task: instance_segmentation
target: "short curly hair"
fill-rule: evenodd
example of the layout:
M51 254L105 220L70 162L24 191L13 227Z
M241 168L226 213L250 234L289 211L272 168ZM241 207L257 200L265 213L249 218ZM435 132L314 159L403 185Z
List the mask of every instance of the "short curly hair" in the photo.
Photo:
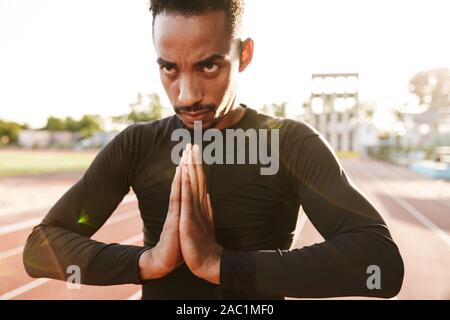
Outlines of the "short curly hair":
M171 13L189 17L211 12L216 11L222 11L226 13L229 30L231 35L234 36L238 35L242 29L242 18L244 10L244 0L150 0L150 10L153 15L153 23L154 25L155 18L158 14L167 13L171 14Z

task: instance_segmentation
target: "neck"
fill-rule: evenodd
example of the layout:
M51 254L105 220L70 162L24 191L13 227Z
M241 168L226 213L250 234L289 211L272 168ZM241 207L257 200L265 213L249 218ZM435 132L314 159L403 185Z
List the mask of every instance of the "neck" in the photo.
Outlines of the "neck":
M232 104L230 109L223 118L220 119L214 126L214 128L219 129L225 129L234 125L240 121L244 115L245 113L245 108L238 104L235 99Z

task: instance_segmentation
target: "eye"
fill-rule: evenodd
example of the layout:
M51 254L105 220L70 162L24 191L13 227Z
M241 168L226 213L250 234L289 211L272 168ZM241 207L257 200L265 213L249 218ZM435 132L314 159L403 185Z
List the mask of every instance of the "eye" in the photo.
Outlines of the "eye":
M212 63L212 64L205 65L203 68L203 71L206 73L213 73L219 70L219 65L215 64Z
M177 72L175 67L173 66L161 66L161 71L162 69L163 73L169 76L175 75L176 73Z

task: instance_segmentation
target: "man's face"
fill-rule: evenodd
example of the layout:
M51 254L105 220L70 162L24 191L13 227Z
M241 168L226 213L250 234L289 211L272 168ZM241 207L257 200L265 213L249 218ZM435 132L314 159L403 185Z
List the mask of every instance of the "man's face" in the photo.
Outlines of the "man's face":
M155 17L154 26L154 42L160 68L160 76L166 92L177 114L186 126L190 128L194 128L194 121L202 121L204 129L212 127L229 112L236 95L237 74L241 71L240 64L240 41L232 38L229 33L225 13L217 11L196 16L188 17L172 14L160 14Z

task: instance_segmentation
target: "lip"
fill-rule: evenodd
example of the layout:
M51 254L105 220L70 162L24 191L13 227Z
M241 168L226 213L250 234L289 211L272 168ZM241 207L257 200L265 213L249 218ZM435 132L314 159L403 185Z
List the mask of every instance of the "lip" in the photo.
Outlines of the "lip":
M212 112L208 110L205 111L189 112L184 112L183 111L182 116L185 117L188 122L192 123L196 121L203 121L207 119L209 114Z

